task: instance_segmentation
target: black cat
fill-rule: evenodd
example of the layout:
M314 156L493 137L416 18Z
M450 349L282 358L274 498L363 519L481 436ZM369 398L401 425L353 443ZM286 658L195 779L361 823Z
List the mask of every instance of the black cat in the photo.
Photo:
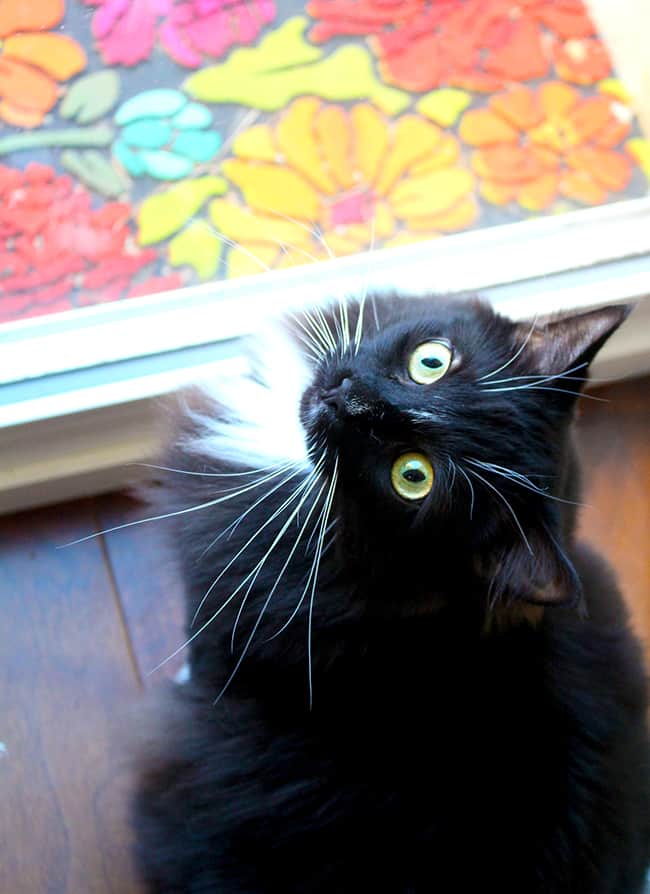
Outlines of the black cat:
M288 326L287 339L258 343L249 376L216 384L215 395L193 394L181 408L178 437L168 453L162 513L171 515L186 581L191 680L169 692L161 729L142 759L135 811L138 859L150 892L193 894L417 894L488 891L514 894L639 894L650 857L650 751L645 717L647 696L642 658L609 568L573 538L579 482L571 434L573 410L594 354L626 317L627 308L612 307L531 326L505 320L480 301L375 297L301 314Z

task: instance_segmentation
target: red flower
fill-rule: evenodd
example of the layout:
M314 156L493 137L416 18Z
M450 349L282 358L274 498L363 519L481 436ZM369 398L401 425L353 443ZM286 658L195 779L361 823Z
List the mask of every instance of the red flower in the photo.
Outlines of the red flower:
M319 21L311 31L312 40L321 42L340 35L369 35L385 80L407 90L425 91L447 84L472 90L495 91L507 84L546 76L554 61L561 76L584 83L594 83L610 70L609 60L600 42L589 38L596 32L581 0L429 0L311 0L307 9ZM585 42L584 55L598 61L598 65L581 65L574 78L564 50L569 41L572 55L580 52L577 45Z
M93 19L92 30L104 60L111 65L120 64L131 66L148 58L157 40L173 59L181 65L192 68L200 66L205 57L216 59L221 57L234 45L250 44L256 40L263 26L275 18L276 8L274 0L83 0L88 5L99 7Z
M8 321L132 296L132 279L144 268L159 259L155 251L138 249L135 245L130 224L132 212L129 204L113 202L96 209L91 208L91 194L74 184L70 177L57 175L49 166L31 163L23 170L0 166L0 321ZM181 278L175 274L169 277L152 277L134 286L138 294L181 286Z

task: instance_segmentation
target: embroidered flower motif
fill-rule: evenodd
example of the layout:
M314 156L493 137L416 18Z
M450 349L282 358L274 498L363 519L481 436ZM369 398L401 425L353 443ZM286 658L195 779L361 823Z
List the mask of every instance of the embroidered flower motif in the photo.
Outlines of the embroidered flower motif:
M114 202L92 209L90 195L85 189L75 186L69 176L58 176L50 166L32 163L23 170L0 166L0 321L23 318L181 286L181 276L151 276L134 284L132 280L147 267L158 261L157 253L150 249L142 250L135 247L130 219L133 212L128 204Z
M606 52L598 40L594 39L595 29L581 0L465 0L355 0L311 0L307 7L309 13L319 20L310 33L317 43L342 35L367 35L378 58L385 80L407 90L426 91L445 84L488 93L508 84L546 76L555 59L559 75L581 83L592 83L609 73L610 65Z
M132 176L138 177L146 174L160 180L179 180L190 174L195 164L205 163L211 160L217 152L222 142L220 134L209 128L212 123L212 114L206 106L192 102L180 91L166 88L157 88L140 93L125 102L115 112L115 123L121 127L120 137L114 142L112 149L114 155Z
M238 0L187 0L174 7L160 29L159 35L161 43L173 59L180 64L192 68L198 68L205 59L218 59L225 55L231 47L254 43L264 26L276 18L276 6L274 0L249 0L245 2Z
M254 43L265 25L274 20L276 13L275 0L173 0L84 0L86 5L98 7L93 19L92 30L101 55L108 64L132 66L149 58L157 39L166 52L179 64L191 68L198 68L205 59L219 59L232 47Z
M491 98L486 108L467 111L461 121L459 133L463 141L476 148L470 164L480 179L480 191L483 197L492 203L500 205L515 201L528 210L539 211L549 207L558 195L586 204L595 205L606 201L610 193L624 191L632 175L632 165L627 156L615 150L629 132L632 112L613 96L601 95L584 98L573 88L561 82L548 82L536 90L521 85Z
M210 201L209 214L218 232L237 245L228 252L229 276L258 272L265 267L285 267L338 255L360 252L375 244L387 247L470 227L478 217L472 174L458 165L459 145L454 136L415 115L404 115L391 122L369 103L356 104L350 108L322 103L312 97L295 100L274 125L257 125L240 134L233 144L234 157L222 163L223 174L240 192Z
M64 13L64 0L40 0L36 3L18 3L14 0L0 0L0 118L9 124L23 128L32 128L41 124L45 116L57 102L59 94L58 85L83 70L87 61L84 51L77 41L67 35L48 31L60 23Z

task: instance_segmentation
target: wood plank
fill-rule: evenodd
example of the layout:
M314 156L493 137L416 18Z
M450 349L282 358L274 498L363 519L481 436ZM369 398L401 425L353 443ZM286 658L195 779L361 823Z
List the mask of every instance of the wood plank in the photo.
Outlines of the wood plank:
M117 589L121 598L124 616L129 632L141 678L145 686L155 685L161 678L175 676L185 660L182 653L171 659L158 670L151 672L184 642L182 581L167 541L165 523L158 521L136 525L104 535L107 553ZM120 494L98 499L96 503L98 531L147 517L151 513L145 504Z
M141 690L100 542L95 540L65 550L56 547L94 531L93 505L88 502L9 517L0 521L0 739L5 744L0 765L2 808L0 812L0 891L15 894L135 894L140 890L132 870L126 812L129 783L119 731L124 713Z
M616 569L622 589L630 608L634 625L646 646L646 654L650 660L650 377L600 388L590 393L607 399L608 403L582 401L578 430L580 450L583 462L586 507L581 512L581 531L584 538L607 557Z

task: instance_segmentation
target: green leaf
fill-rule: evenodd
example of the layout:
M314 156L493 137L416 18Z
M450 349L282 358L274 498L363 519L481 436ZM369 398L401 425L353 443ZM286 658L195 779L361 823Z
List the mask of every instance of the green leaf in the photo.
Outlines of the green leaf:
M451 88L441 88L428 93L419 100L416 107L421 114L443 127L451 127L457 120L460 114L470 105L472 98L470 93L459 89Z
M73 119L80 124L86 124L96 121L112 109L118 98L120 87L119 77L113 69L106 69L85 76L77 80L68 90L59 108L59 114L66 119Z
M93 127L83 128L51 129L40 130L15 134L0 139L0 156L15 152L38 148L71 147L102 147L110 144L114 135L112 128L107 125L101 124Z
M94 191L108 198L115 198L125 193L128 188L128 183L101 153L93 150L80 151L74 150L66 150L61 155L61 162L64 168L69 171Z
M224 194L228 188L228 184L222 177L206 176L197 179L186 181L172 187L164 192L152 195L143 201L138 216L138 240L141 245L151 245L169 238L193 217L209 197Z
M184 85L187 92L194 97L205 102L236 103L267 111L282 109L290 100L300 95L314 95L330 100L372 99L386 114L395 114L406 108L411 100L409 94L384 85L377 77L367 50L360 46L349 45L341 47L325 58L324 51L305 41L303 35L308 20L302 17L295 17L267 36L256 47L239 49L231 53L226 63L207 67L188 78Z

